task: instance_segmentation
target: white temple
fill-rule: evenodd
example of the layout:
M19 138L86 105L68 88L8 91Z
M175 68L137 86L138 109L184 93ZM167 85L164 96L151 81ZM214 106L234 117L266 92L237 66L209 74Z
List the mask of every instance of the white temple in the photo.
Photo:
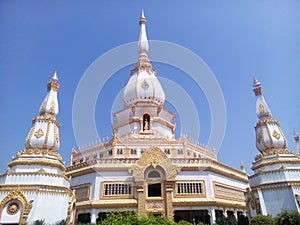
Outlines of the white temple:
M270 110L263 96L263 89L255 77L254 79L253 88L256 98L256 113L259 120L255 126L256 136L256 146L260 153L259 155L255 157L255 161L251 167L255 174L249 177L249 183L251 187L251 191L248 192L249 208L249 212L251 216L258 214L270 215L274 217L284 209L300 212L300 161L299 152L289 151L287 149L287 142L283 132L278 121L273 118ZM294 136L299 150L299 136L295 130Z
M48 224L54 224L58 221L67 219L68 224L74 224L75 220L85 223L97 223L105 218L106 213L116 211L133 211L140 215L164 215L174 221L186 220L196 224L200 222L212 225L218 217L233 215L241 224L248 218L260 213L275 216L283 209L300 212L300 144L298 132L293 132L297 147L297 152L287 150L287 141L278 121L272 117L271 111L264 98L262 86L255 78L253 88L256 98L256 112L258 121L255 127L256 135L256 146L260 154L256 156L252 168L254 175L248 176L243 167L239 171L218 161L216 152L193 143L184 134L177 140L174 135L176 128L174 121L176 115L164 107L166 95L148 56L149 48L146 31L146 20L143 12L139 22L140 31L137 62L132 70L123 92L123 108L113 114L112 138L103 143L88 147L80 151L72 150L70 165L66 168L58 151L60 146L59 124L56 118L59 108L57 93L59 86L57 74L53 74L47 86L48 92L40 108L39 114L32 122L32 126L25 141L25 150L19 151L9 164L6 172L0 175L0 224L30 224L37 220L44 220Z
M140 19L140 35L138 45L139 55L135 67L130 73L129 80L124 89L123 96L124 107L117 112L113 113L114 118L112 139L102 144L87 148L78 152L74 150L71 157L71 164L67 169L67 176L72 177L71 188L75 190L77 201L77 220L81 222L90 222L94 223L102 220L107 212L123 210L135 211L140 215L165 215L170 219L177 221L184 220L196 223L201 221L205 223L213 223L217 217L225 215L233 215L238 218L245 218L247 208L245 200L245 194L248 187L248 178L246 173L223 164L218 161L216 152L209 150L190 142L184 135L177 140L174 135L176 127L174 123L175 114L163 107L166 98L164 90L159 81L148 57L149 47L146 32L146 20L143 13Z
M36 117L32 122L32 126L25 141L25 145L26 149L18 152L15 158L8 164L8 168L6 172L0 175L0 224L30 224L37 220L45 220L46 223L53 224L61 220L67 219L69 223L74 222L74 215L75 196L70 188L70 179L65 174L65 167L58 152L60 144L59 129L60 126L56 118L59 108L57 97L57 93L59 86L57 74L55 72L47 86L48 92L40 108L40 115Z

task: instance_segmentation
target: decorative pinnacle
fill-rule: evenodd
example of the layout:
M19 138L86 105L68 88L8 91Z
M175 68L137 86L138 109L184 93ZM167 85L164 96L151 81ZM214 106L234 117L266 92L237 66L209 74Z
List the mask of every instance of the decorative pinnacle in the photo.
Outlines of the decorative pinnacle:
M257 80L255 76L254 75L253 82L253 90L255 94L255 96L262 95L263 95L263 88L261 87L261 83Z
M147 23L145 16L144 15L144 11L142 8L142 11L139 23L141 25L142 24L146 24L146 21Z
M295 139L298 138L299 140L299 135L296 129L294 129L294 133L293 134Z
M260 84L260 83L254 75L253 80L253 87L259 86Z
M52 74L51 80L59 81L57 80L59 80L57 75L57 71L54 71L53 76Z

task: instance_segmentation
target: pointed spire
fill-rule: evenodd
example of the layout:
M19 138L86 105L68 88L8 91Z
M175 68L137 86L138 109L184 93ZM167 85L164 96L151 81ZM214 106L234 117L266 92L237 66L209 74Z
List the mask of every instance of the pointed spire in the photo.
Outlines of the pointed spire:
M269 107L264 98L263 93L263 89L260 82L254 76L253 83L253 90L257 98L256 105L256 110L257 116L259 119L266 118L271 118L272 116L271 111Z
M48 84L47 85L47 90L48 92L40 108L40 115L44 114L44 113L56 115L58 114L59 109L57 97L57 92L59 88L60 84L58 82L58 76L56 70L51 77L51 78Z
M29 132L25 141L25 145L27 149L42 149L54 151L58 150L60 145L59 128L60 126L56 119L56 115L58 114L59 110L58 102L57 97L57 93L59 86L57 73L55 71L46 87L48 91L46 96L41 106L39 111L40 115L35 118L32 122L32 126Z
M142 9L142 12L139 23L140 25L140 33L139 37L138 48L140 56L143 55L144 55L148 56L148 52L149 48L147 36L146 31L146 20L144 15L144 11Z
M51 80L56 81L60 80L58 78L57 71L54 71L53 76L52 74Z

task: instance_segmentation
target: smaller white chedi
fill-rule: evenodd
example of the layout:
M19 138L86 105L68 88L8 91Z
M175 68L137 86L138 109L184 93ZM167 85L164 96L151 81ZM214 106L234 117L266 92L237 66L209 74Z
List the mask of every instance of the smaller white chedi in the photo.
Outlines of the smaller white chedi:
M57 93L59 85L56 71L51 78L47 86L48 92L40 108L40 115L33 119L31 128L25 141L25 150L19 151L9 164L6 173L0 175L0 224L24 224L25 222L29 224L37 220L44 220L48 224L53 224L61 220L67 219L70 224L74 223L75 200L75 196L70 187L70 179L65 176L65 167L61 157L58 152L60 144L59 131L60 126L56 118L59 106L58 107Z
M300 158L298 154L292 150L288 151L287 149L287 141L278 121L273 118L270 109L263 96L263 89L259 81L254 77L253 88L256 98L256 113L259 120L256 124L255 128L256 134L256 146L261 154L255 157L252 168L255 174L249 177L249 182L251 189L248 193L248 201L250 202L248 212L251 217L257 214L261 214L275 216L283 210L285 209L300 212L300 188ZM299 139L295 133L294 136L298 147L299 145Z

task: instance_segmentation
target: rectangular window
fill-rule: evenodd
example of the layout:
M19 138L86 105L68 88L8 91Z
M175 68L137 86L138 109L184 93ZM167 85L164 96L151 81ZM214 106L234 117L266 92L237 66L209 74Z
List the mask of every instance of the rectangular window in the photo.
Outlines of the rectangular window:
M103 153L100 153L99 156L99 158L103 158Z
M103 196L122 196L131 195L132 193L132 184L124 183L104 183L103 188Z
M131 153L132 155L136 155L137 154L137 150L135 149L131 149Z
M183 155L183 149L178 149L178 155Z
M204 193L203 182L177 182L176 185L176 194L181 195L187 195L202 194Z
M117 149L117 155L122 155L123 153L123 149Z
M166 149L164 150L165 154L170 154L170 149Z
M93 158L96 159L97 159L97 155L94 155Z
M85 184L83 185L71 187L72 190L76 190L75 191L76 198L78 201L89 200L90 196L90 191L91 185L89 184Z
M109 150L108 153L109 156L112 156L112 150Z

